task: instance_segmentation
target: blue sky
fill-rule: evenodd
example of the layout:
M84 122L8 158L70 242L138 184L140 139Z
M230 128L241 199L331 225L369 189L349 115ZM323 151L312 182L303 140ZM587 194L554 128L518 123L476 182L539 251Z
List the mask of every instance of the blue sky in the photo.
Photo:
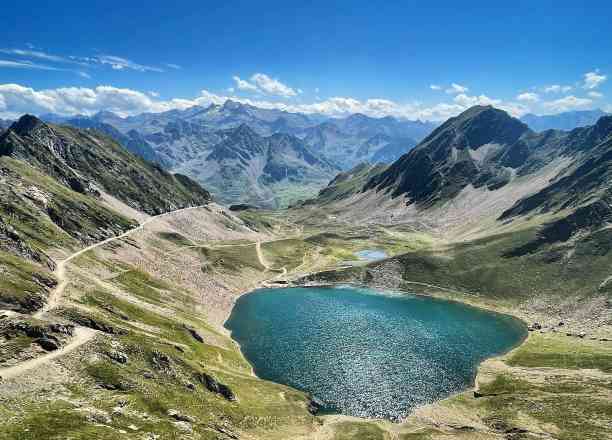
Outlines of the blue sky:
M612 10L611 2L591 1L588 8L576 2L546 1L512 1L500 6L491 1L451 2L384 2L360 1L266 2L149 1L145 7L134 2L92 1L30 2L27 8L14 2L2 6L4 19L0 42L0 116L13 116L24 112L73 114L109 110L127 114L222 102L229 97L263 106L336 115L357 111L377 116L390 115L441 120L477 103L498 105L516 115L532 112L543 114L576 109L600 108L611 110L609 74L612 70L612 41L609 24Z

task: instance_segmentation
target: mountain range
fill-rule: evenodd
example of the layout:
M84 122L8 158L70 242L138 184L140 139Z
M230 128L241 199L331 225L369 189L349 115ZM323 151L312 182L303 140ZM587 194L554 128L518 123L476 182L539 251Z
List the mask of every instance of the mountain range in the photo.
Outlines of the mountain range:
M315 114L309 115L257 107L228 100L222 105L199 106L160 113L148 113L122 118L111 112L101 112L93 116L63 117L51 114L43 115L42 119L49 122L99 131L111 137L130 151L165 168L182 172L211 188L213 194L226 203L248 202L269 207L282 206L313 195L341 169L348 169L360 162L391 162L411 148L436 126L432 123L391 118L373 118L360 114L334 119ZM251 147L243 144L245 125L259 138L254 143L270 143L272 155L262 153L269 150L259 145L240 165L228 163L228 155L240 155ZM245 181L255 186L256 191L245 191ZM228 177L235 172L239 177L229 184ZM279 134L291 137L272 137ZM210 170L223 170L219 174ZM301 189L293 191L299 185Z
M599 109L594 110L572 111L564 112L552 115L542 115L526 114L520 119L524 122L532 129L536 131L542 131L551 129L564 130L568 131L576 128L595 124L599 118L608 114Z
M435 123L401 120L392 117L374 118L357 113L344 118L331 118L316 114L310 115L261 108L229 100L222 105L197 106L182 110L173 110L161 113L147 113L123 118L111 112L101 112L91 116L66 117L50 114L41 117L47 121L100 132L115 140L133 153L164 168L188 175L207 187L223 203L246 203L269 207L283 207L312 196L340 171L347 171L361 163L392 163L406 153L436 128ZM510 177L508 166L522 160L533 144L541 143L543 138L532 132L527 133L527 125L532 131L565 130L592 124L604 114L600 109L546 116L526 115L520 120L526 125L515 127L516 132L508 138L498 139L493 136L484 148L471 149L466 147L473 139L476 128L472 127L461 145L453 150L461 156L454 169L437 169L442 164L433 164L432 175L416 175L427 171L427 166L399 185L409 192L410 180L426 179L432 187L421 197L432 197L436 191L452 194L461 174L466 182L473 180L466 175L479 174L476 184L491 187L504 184ZM438 156L446 154L453 137L445 130L436 130L436 138L431 141L439 147ZM408 164L402 163L390 169L382 179L394 179L392 174ZM277 134L288 135L289 142L279 142ZM409 159L423 164L430 156ZM521 145L509 146L524 134ZM0 121L0 129L9 125L10 121ZM255 190L245 192L246 183ZM450 184L445 180L447 175L453 176ZM245 136L245 126L252 132ZM556 132L546 136L561 136ZM440 136L446 137L446 145Z

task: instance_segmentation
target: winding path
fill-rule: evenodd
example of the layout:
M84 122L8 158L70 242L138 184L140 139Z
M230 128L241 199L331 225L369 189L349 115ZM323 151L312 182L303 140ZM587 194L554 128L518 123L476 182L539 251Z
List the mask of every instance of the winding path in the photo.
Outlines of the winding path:
M96 331L92 329L84 327L76 327L74 331L73 339L65 346L57 350L17 364L11 367L0 369L0 378L4 380L13 378L21 375L28 371L37 367L51 360L55 359L71 352L83 345L95 337Z
M126 237L137 231L142 230L145 225L162 217L172 215L181 212L200 208L203 206L196 206L176 210L150 217L141 223L136 227L127 231L120 235L109 238L82 249L72 254L68 257L57 264L54 274L59 282L55 289L50 294L47 303L38 311L31 316L39 319L49 311L58 306L61 302L63 294L69 282L66 276L66 266L69 262L83 254L96 248ZM16 377L51 360L58 358L73 351L91 340L96 336L97 332L87 327L77 326L74 330L74 334L72 340L65 346L57 350L20 363L10 367L0 369L0 378L7 379Z
M67 286L68 282L66 278L65 269L67 264L74 259L94 249L120 239L127 237L135 232L143 229L145 225L162 217L189 210L201 208L200 205L195 207L189 207L176 210L150 217L141 223L136 227L127 231L120 235L111 237L80 250L58 263L54 273L59 282L55 289L51 292L45 305L33 315L36 319L42 317L45 313L54 308L59 304L64 291Z

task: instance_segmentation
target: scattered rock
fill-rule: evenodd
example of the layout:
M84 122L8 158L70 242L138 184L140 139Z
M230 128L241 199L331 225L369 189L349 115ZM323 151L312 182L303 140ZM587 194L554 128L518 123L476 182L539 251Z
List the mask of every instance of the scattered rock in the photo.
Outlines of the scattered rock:
M156 350L153 350L151 357L151 363L154 368L159 371L165 374L169 375L174 376L175 374L170 357L164 353Z
M96 319L86 316L84 316L75 314L70 317L73 321L83 326L96 330L109 334L120 335L126 335L128 332L124 329L114 327L111 325Z
M533 331L540 330L542 329L542 325L540 323L536 322L535 322L529 326L528 327L528 331Z
M216 394L220 395L229 401L236 401L237 399L234 393L230 388L230 387L217 381L214 377L206 373L196 373L196 379L206 387L210 391Z
M146 379L153 379L154 377L153 373L147 371L143 373L143 377Z
M65 324L53 323L48 326L49 330L52 332L63 334L69 336L73 336L75 326L71 324Z
M187 389L194 391L195 389L195 384L194 384L190 382L189 382L185 385Z
M104 411L95 408L91 408L87 417L88 421L95 423L108 425L112 423L111 417Z
M227 423L223 424L225 425L215 424L209 425L209 427L213 429L231 439L232 439L236 440L240 438L240 435L232 430L231 428L227 426Z
M169 409L167 412L168 416L178 421L188 422L191 423L195 423L196 419L188 415L180 413L178 410L174 409Z
M175 427L181 431L188 433L192 433L193 431L193 429L190 423L183 421L178 421L174 422Z
M307 409L312 415L316 415L323 405L323 402L322 402L315 397L311 397L308 403L308 407Z
M119 351L113 350L111 351L106 353L108 357L117 362L122 364L126 364L127 363L129 358L128 358L127 354L124 353Z

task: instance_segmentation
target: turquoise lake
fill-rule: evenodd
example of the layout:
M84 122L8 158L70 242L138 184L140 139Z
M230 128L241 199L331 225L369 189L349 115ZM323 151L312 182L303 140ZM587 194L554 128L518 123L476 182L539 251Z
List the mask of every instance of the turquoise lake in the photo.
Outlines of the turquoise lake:
M402 293L386 293L364 288L296 288L260 289L240 297L226 325L259 377L306 391L323 404L322 411L361 417L385 418L397 420L409 414L415 407L441 399L472 386L479 363L487 358L507 351L518 344L527 334L524 325L516 319L453 302Z

